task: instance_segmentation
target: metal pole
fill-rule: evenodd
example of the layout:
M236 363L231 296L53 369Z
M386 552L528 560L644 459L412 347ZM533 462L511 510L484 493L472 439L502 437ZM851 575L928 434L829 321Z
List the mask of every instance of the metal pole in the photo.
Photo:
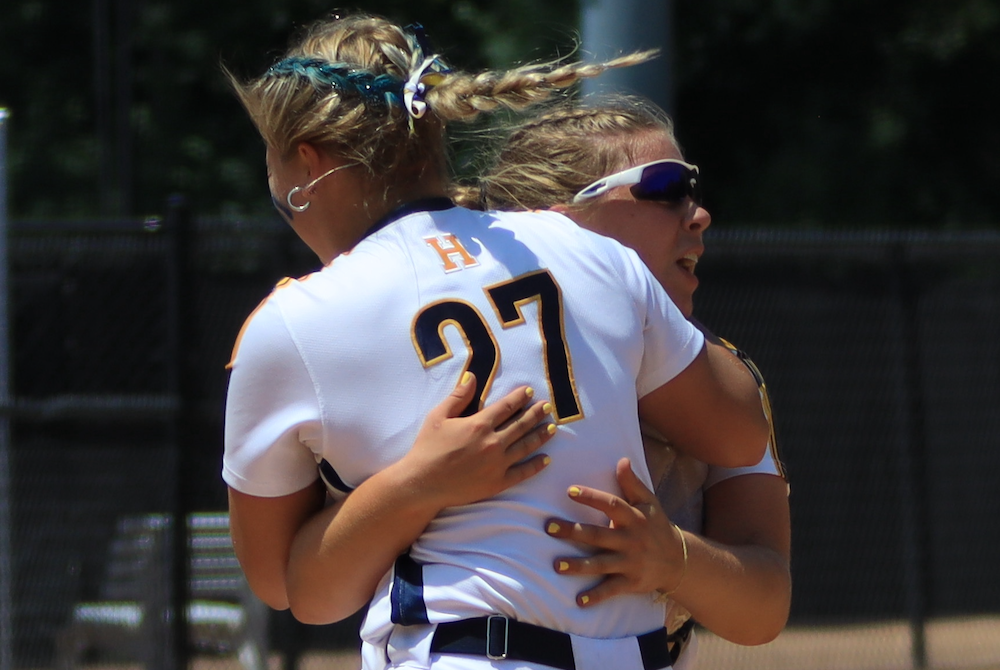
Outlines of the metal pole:
M93 38L93 75L98 153L97 170L100 213L105 216L121 213L116 208L114 169L114 127L111 109L110 54L110 33L108 7L108 0L93 0L92 20Z
M927 550L929 521L926 507L927 493L925 470L926 451L921 360L919 342L919 290L911 277L905 246L901 243L890 247L890 270L892 274L892 298L897 301L898 309L895 319L897 326L893 355L898 423L896 445L899 488L900 523L904 603L910 626L912 667L921 670L927 667L927 657L925 624L927 612L928 590Z
M136 0L116 0L116 24L115 71L116 89L114 97L116 136L115 181L117 188L117 199L116 214L130 216L133 208L133 181L131 120L133 70L132 65L132 14Z
M175 462L175 491L173 513L173 554L171 623L172 663L163 663L163 669L187 670L189 662L188 630L188 605L190 601L190 562L188 518L192 510L191 472L196 461L196 447L192 433L195 389L195 379L192 369L192 360L194 287L192 277L193 265L194 223L189 205L183 196L173 195L168 201L167 233L171 240L168 264L170 350L172 361L167 390L177 398L177 410L172 419L170 430Z
M661 52L659 57L650 62L637 66L609 71L597 78L583 81L584 94L620 93L641 95L650 99L672 115L674 108L674 69L672 0L582 0L581 12L583 51L596 60L605 60L631 51L659 48Z
M13 590L12 523L11 454L9 417L5 414L0 416L0 670L13 670ZM5 407L10 405L9 373L10 357L8 319L9 294L7 237L8 233L7 182L7 128L8 110L0 107L0 404Z

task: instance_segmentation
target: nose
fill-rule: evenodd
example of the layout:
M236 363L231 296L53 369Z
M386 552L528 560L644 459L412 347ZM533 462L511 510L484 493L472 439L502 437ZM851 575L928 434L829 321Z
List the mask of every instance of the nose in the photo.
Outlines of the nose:
M701 233L711 225L712 218L709 212L702 206L690 201L690 205L684 220L684 228L688 231L694 233Z

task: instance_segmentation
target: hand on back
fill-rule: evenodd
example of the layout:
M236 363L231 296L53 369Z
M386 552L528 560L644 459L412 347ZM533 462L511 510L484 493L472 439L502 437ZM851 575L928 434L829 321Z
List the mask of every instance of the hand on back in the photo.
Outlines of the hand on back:
M542 401L531 403L533 392L529 387L519 387L494 403L468 417L460 417L461 413L473 398L476 385L474 376L468 372L465 380L427 416L412 448L399 464L405 466L410 474L409 480L427 495L437 498L440 508L472 503L491 497L535 475L548 464L549 458L543 454L531 455L555 434L555 425L543 421L551 411L550 403Z

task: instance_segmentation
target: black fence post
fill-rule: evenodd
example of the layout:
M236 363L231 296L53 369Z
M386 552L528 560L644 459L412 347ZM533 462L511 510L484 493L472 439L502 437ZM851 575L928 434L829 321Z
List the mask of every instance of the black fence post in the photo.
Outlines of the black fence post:
M8 324L10 298L8 257L7 156L7 122L9 114L7 109L0 107L0 403L5 411L0 416L0 670L14 670L13 566L12 519L12 479L10 470L12 462L10 434L10 419L6 412L11 403L10 382L10 340Z
M920 316L919 311L920 289L912 274L905 243L901 242L889 248L892 297L899 306L898 341L900 366L897 372L901 377L897 382L899 410L902 416L897 428L903 433L896 441L901 521L904 600L911 631L911 656L914 669L921 670L927 667L926 627L929 576L927 558L929 549L926 477L925 473L927 453L924 417L922 358L920 352Z
M193 427L196 389L193 354L194 328L194 310L193 249L195 241L194 221L185 196L174 195L169 198L166 225L169 242L168 275L168 299L169 349L171 358L168 391L175 399L175 411L170 421L169 430L174 451L175 475L174 503L171 523L173 555L171 614L169 627L173 661L165 660L163 669L187 670L190 658L188 612L190 597L190 555L188 525L193 496L191 474L195 469L193 450L194 434Z

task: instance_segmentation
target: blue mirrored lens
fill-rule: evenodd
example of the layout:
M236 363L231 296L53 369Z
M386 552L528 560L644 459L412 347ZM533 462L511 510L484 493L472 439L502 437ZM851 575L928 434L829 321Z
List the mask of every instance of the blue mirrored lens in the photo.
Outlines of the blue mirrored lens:
M631 187L631 193L638 199L678 202L689 196L696 202L700 204L700 192L698 188L698 176L694 171L676 163L661 163L645 168L639 183Z

